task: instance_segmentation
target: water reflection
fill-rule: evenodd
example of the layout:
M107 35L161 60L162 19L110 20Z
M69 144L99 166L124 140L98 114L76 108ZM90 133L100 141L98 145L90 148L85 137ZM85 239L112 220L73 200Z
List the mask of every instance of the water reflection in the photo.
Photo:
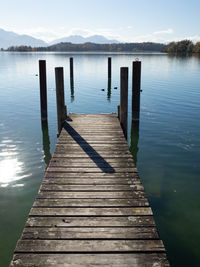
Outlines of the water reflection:
M71 104L74 100L74 79L72 78L70 78L70 82L71 96Z
M131 129L130 142L130 150L132 154L135 164L136 166L137 164L137 154L139 149L138 145L139 137L139 122L134 122L132 121Z
M25 169L24 162L20 161L19 158L19 154L17 146L15 145L13 140L3 140L1 144L0 159L0 187L6 187L11 183L18 180L22 179L31 175L32 174L25 174Z
M47 168L51 159L50 146L49 132L48 127L48 123L44 121L41 122L42 129L43 143L44 159L46 165L46 169Z
M110 102L111 94L111 79L108 79L108 83L107 94L107 98Z

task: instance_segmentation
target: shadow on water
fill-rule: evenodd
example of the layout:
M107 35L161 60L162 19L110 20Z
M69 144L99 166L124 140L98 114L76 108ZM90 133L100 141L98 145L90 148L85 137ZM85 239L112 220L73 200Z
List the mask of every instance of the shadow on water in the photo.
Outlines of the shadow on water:
M97 166L99 168L105 173L115 173L115 171L113 167L107 162L105 160L92 146L88 144L86 140L68 123L66 122L65 121L64 128L67 132L76 142L91 159ZM67 119L70 120L70 119L71 118Z
M108 79L108 83L107 92L107 97L108 101L110 101L111 95L111 79Z
M74 80L71 76L70 81L71 96L71 104L74 100Z
M41 123L42 129L42 136L43 146L44 156L44 160L46 165L46 169L47 168L51 159L50 146L50 141L49 137L48 124L47 122L43 122Z
M132 154L135 164L136 166L137 164L137 155L139 148L138 149L139 133L139 122L132 122L131 128L130 141L130 150Z

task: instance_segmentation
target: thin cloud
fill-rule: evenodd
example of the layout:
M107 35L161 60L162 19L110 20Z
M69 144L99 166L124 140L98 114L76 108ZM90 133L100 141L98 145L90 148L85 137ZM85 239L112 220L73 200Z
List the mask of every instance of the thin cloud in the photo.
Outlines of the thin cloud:
M168 29L166 30L156 31L152 34L157 35L168 34L172 34L173 33L173 29Z

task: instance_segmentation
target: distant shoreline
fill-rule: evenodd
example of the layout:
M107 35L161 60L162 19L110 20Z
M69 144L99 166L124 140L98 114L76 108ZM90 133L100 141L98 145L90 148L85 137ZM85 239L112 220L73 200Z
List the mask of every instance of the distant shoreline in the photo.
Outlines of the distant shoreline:
M191 54L195 53L200 54L200 41L195 44L189 40L183 40L178 42L172 42L168 44L156 43L149 42L137 43L115 43L107 44L85 43L81 44L65 43L62 42L57 44L45 47L33 47L24 45L18 46L12 46L6 49L1 48L1 51L12 52L42 52L75 53L117 53L115 54L123 53L127 54L128 53L159 53L182 54Z

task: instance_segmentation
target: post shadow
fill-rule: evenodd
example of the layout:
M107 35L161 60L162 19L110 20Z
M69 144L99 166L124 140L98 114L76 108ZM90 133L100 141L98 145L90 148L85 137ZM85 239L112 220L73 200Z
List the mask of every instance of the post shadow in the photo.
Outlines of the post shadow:
M115 173L115 171L113 167L107 162L106 161L91 145L89 145L87 141L68 123L66 121L64 124L64 128L68 133L76 142L82 149L93 161L97 166L99 168L105 173Z
M139 149L138 145L139 137L139 122L132 121L131 129L130 142L131 140L130 146L130 150L134 160L136 166L137 164L137 154Z
M44 160L46 165L46 169L48 166L50 161L52 156L51 157L50 148L50 141L49 136L48 125L47 121L43 121L41 122L42 130L42 136L43 146L44 156Z

